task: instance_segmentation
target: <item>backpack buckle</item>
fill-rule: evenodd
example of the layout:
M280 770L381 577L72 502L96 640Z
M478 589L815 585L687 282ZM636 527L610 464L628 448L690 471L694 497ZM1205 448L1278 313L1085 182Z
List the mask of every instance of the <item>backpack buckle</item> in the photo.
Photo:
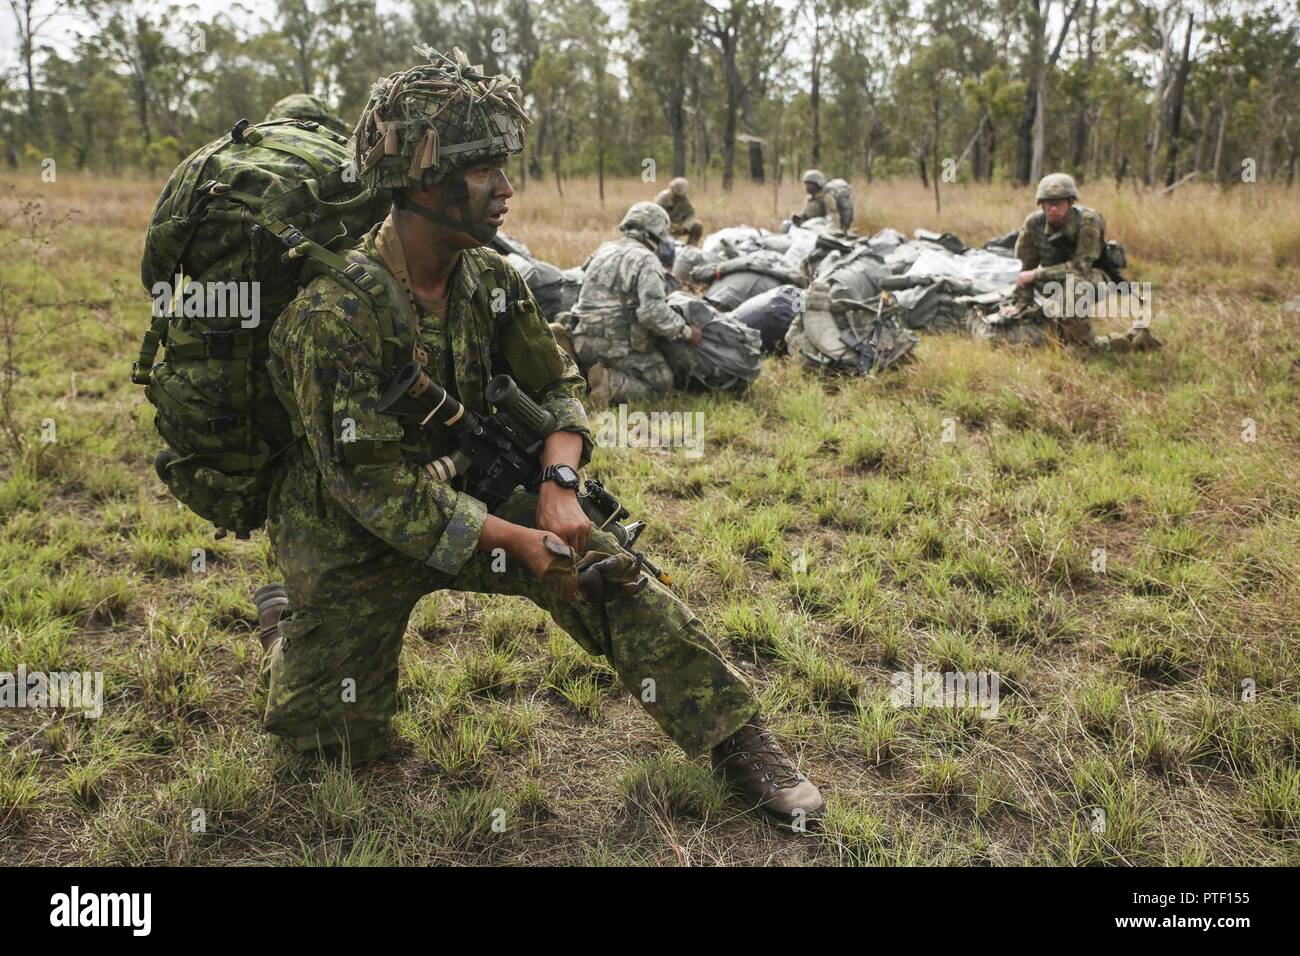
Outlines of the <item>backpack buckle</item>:
M235 414L218 416L207 419L207 423L210 431L214 433L219 433L235 427L239 424L239 416Z
M383 288L381 283L377 280L359 263L352 262L343 270L343 274L355 284L367 293L377 298L383 298Z
M205 331L202 336L205 338L209 357L217 359L233 359L234 332L230 330Z

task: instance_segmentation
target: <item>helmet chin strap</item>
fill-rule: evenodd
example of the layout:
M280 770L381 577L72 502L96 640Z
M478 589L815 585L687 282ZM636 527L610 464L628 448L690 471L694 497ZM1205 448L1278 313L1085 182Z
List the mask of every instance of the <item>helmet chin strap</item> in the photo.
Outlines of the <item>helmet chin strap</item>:
M433 208L408 200L401 191L393 191L394 207L417 215L452 231L468 235L484 244L491 242L498 232L497 227L484 222L476 222L469 203L469 190L464 178L463 170L458 168L451 173L448 185L450 189L450 201L439 208ZM460 211L460 219L447 215L447 208L453 205Z
M639 229L629 229L625 233L657 253L660 248L660 241Z

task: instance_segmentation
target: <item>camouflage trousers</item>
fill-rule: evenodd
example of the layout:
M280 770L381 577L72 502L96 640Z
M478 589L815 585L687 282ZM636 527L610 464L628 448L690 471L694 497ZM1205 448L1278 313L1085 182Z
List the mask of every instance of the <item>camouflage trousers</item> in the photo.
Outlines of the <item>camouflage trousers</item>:
M684 220L672 224L670 231L672 236L683 239L690 245L698 246L702 238L703 230L703 225L696 217L692 216Z
M572 339L583 372L600 363L609 373L611 394L608 400L612 405L622 402L646 402L669 393L674 388L674 373L663 355L657 348L610 357L605 348L608 340L601 336L585 336L577 332Z
M441 573L388 546L359 525L319 486L315 468L298 445L272 498L271 539L291 603L265 661L267 692L264 727L300 751L336 755L358 762L378 757L388 746L390 720L397 708L398 660L409 616L421 596L441 589L521 596L546 609L556 623L590 654L607 657L623 684L668 735L689 754L699 754L729 737L758 711L757 700L741 675L730 666L695 614L668 589L653 579L641 594L606 604L607 628L598 607L565 603L552 594L521 563L497 560L477 552L456 576ZM537 498L520 490L494 513L514 523L533 527ZM588 548L612 553L618 547L610 534L592 529Z
M1012 300L1019 312L1013 319L989 322L982 314L973 311L968 320L969 330L974 338L998 344L1018 344L1039 345L1051 342L1081 350L1127 352L1142 348L1138 324L1134 324L1125 332L1094 336L1091 316L1047 316L1034 300L1032 287L1017 288ZM1102 288L1110 281L1101 270L1092 270L1081 279Z

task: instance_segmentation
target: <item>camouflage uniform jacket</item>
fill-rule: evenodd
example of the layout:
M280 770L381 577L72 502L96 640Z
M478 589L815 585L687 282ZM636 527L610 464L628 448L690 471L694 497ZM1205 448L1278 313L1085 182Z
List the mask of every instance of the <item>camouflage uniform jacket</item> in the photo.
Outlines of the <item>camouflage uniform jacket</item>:
M449 430L420 428L417 415L402 415L402 402L385 413L378 410L387 376L396 370L383 368L381 327L370 302L327 273L312 280L278 318L271 334L268 368L278 397L291 414L295 436L309 445L310 456L286 456L290 462L310 459L325 489L363 527L395 549L442 572L455 575L474 552L488 511L483 503L426 471L426 464L456 447ZM593 444L581 400L586 385L573 361L557 344L534 299L516 271L495 253L482 248L463 252L450 282L446 320L417 308L396 323L401 327L418 314L418 335L427 358L426 373L475 412L489 412L484 390L494 373L509 372L524 391L555 415L559 429L579 433L583 439L582 464L589 460ZM384 266L406 290L404 261L392 221L387 219L363 238L357 250ZM488 294L498 277L504 278L505 298ZM493 297L506 311L493 312Z
M1094 210L1077 204L1072 206L1066 221L1060 229L1054 229L1048 225L1045 213L1041 210L1028 214L1015 247L1015 253L1025 270L1037 270L1036 282L1064 281L1066 274L1074 274L1078 279L1087 278L1102 255L1105 245L1105 225L1102 216Z
M824 218L829 229L836 232L844 231L839 212L839 207L833 197L823 186L807 199L803 214L805 220L815 218Z
M694 217L695 211L688 196L678 196L670 189L664 189L656 196L656 203L668 213L671 224L675 227L680 227Z
M637 239L625 237L601 245L586 267L578 300L572 311L578 321L574 334L575 340L585 337L604 337L602 355L611 359L654 350L654 338L683 339L690 336L689 327L683 318L668 305L662 264L656 254Z

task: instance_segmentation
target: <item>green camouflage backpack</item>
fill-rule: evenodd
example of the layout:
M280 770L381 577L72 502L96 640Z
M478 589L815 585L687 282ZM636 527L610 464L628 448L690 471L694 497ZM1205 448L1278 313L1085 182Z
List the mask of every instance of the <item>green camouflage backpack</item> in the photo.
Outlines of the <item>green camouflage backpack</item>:
M194 152L172 173L153 212L142 259L141 279L154 298L153 317L131 375L156 410L155 424L166 446L154 460L159 477L182 503L217 526L219 536L230 529L243 538L265 522L271 463L294 439L288 415L275 396L265 366L273 320L296 295L309 261L313 271L328 270L371 299L384 297L384 288L359 257L339 255L386 215L391 202L386 191L377 194L358 181L344 137L310 121L283 120L253 125L242 119L229 133ZM162 361L154 364L161 345Z

